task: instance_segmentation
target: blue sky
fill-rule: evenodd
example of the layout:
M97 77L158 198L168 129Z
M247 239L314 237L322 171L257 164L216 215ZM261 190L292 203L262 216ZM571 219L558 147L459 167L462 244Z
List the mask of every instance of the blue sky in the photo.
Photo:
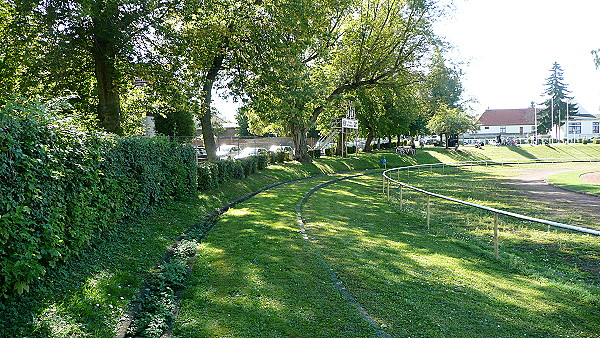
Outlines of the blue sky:
M531 101L541 103L545 80L550 76L550 69L555 61L559 63L564 71L565 82L575 99L590 113L600 114L600 71L596 70L591 51L600 48L600 0L571 0L567 1L549 0L454 0L456 10L447 18L441 20L436 27L438 34L443 36L457 48L451 54L455 60L467 62L462 68L465 72L463 83L467 95L477 100L479 104L472 104L474 115L480 115L487 107L498 109L528 107Z

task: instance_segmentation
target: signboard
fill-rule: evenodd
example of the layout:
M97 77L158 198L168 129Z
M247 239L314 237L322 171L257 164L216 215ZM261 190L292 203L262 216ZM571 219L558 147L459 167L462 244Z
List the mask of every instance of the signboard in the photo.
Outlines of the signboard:
M358 120L354 119L344 118L342 118L342 126L343 128L352 129L358 129Z

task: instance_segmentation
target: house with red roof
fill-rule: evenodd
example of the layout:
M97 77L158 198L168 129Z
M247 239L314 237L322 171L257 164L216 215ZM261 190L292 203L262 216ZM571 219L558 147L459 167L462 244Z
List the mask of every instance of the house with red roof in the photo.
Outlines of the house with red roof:
M488 109L479 117L478 122L480 128L478 132L468 135L464 135L465 138L488 139L496 138L498 135L503 138L532 138L535 136L536 122L535 114L538 112L538 108L522 108L520 109ZM597 116L588 113L584 111L569 117L568 126L570 127L567 133L565 122L560 128L554 128L551 133L557 139L564 139L575 140L583 138L595 138L600 137L600 122ZM549 135L538 135L546 137Z
M529 136L535 134L535 128L536 124L535 117L535 108L524 108L520 109L487 109L478 119L480 129L477 133L473 135L479 138L491 138L500 135L503 137L515 137L524 138Z

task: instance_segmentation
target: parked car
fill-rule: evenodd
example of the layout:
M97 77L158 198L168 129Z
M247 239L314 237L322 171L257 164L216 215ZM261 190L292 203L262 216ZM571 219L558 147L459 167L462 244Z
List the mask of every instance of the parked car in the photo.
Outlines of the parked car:
M274 152L288 152L292 153L292 151L293 151L291 146L274 145L269 148L269 151Z
M250 148L245 148L241 150L241 151L238 155L234 156L234 160L242 159L251 156L257 156L261 154L268 154L268 153L267 149L258 147L248 147Z
M217 149L216 154L216 156L221 160L225 160L232 159L237 155L240 153L240 149L238 146L234 145L222 145Z
M195 147L196 158L198 163L207 161L208 159L208 155L205 148L203 147Z

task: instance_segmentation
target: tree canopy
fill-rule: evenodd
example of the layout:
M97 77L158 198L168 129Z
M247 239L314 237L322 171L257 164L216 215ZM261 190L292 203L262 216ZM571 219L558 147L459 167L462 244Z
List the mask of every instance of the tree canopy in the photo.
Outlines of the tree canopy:
M17 95L51 97L68 95L74 111L94 121L99 128L119 134L133 134L142 129L136 126L149 111L159 118L164 133L187 134L192 132L189 116L195 116L201 125L204 141L210 158L214 158L215 146L213 91L223 88L245 104L240 113L248 131L259 135L268 131L293 137L296 159L308 160L306 135L308 131L329 124L330 119L340 115L342 105L348 100L356 102L366 135L394 135L422 130L441 102L450 107L457 107L462 93L459 70L446 64L443 45L432 29L432 23L447 10L435 0L293 0L282 2L271 0L241 2L236 0L68 0L13 0L2 2L0 9L0 38L8 43L0 45L0 90ZM142 88L132 85L135 78L141 78L146 85Z
M562 126L566 120L567 108L570 115L574 115L578 113L578 106L574 103L570 103L570 100L574 98L567 95L571 93L567 88L567 84L564 83L563 71L560 65L555 61L550 71L550 76L546 79L545 88L542 96L547 97L543 103L545 108L538 112L538 133L547 133L555 126Z

